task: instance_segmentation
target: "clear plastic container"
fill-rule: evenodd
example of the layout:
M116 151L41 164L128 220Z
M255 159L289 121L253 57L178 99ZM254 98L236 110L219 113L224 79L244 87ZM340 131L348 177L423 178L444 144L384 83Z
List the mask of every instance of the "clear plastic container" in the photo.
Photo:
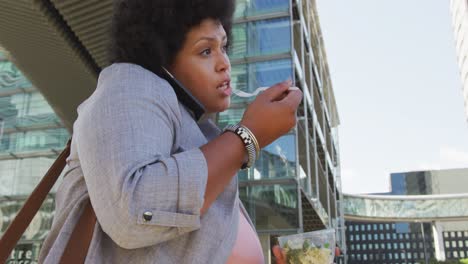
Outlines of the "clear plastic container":
M278 237L278 241L285 254L287 264L332 264L334 259L335 251L335 229L325 229L316 231L291 235Z

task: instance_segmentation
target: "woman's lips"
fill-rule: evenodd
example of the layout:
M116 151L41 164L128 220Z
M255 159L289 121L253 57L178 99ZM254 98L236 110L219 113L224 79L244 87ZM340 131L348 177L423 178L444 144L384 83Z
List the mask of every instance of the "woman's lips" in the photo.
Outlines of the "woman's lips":
M232 89L229 85L227 88L223 90L223 94L227 96L231 96L232 94Z
M232 93L232 89L229 82L227 82L225 83L217 88L217 89L221 91L223 95L228 96L230 96Z

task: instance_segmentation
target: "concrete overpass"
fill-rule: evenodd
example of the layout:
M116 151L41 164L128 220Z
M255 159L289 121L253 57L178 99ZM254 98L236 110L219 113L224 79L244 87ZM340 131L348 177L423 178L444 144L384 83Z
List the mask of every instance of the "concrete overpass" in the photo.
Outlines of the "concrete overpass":
M364 195L344 194L344 214L346 220L360 221L397 222L418 222L451 221L468 221L468 193L463 194L425 195L409 195L405 196L397 195Z
M431 223L435 250L435 257L439 260L446 260L445 254L443 232L440 222L453 221L468 221L468 193L463 194L424 195L364 195L344 194L344 216L345 220L355 221L378 222L413 222L422 223L426 222Z

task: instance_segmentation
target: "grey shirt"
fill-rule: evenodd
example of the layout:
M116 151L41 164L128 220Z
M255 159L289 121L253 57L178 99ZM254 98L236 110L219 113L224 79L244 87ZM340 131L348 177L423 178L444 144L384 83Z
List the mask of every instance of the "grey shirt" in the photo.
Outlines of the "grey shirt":
M179 103L171 86L155 74L135 64L119 63L105 68L100 74L96 91L78 107L78 117L74 125L74 132L70 155L67 160L67 170L56 195L56 212L51 230L43 245L39 259L41 263L58 263L68 240L84 207L85 201L89 196L98 220L85 263L225 263L231 252L237 236L239 209L246 212L238 196L238 182L235 176L206 212L200 216L200 210L203 204L208 172L205 158L199 147L219 134L219 129L208 119L198 125L188 111ZM152 219L146 222L143 217L144 212L152 212Z

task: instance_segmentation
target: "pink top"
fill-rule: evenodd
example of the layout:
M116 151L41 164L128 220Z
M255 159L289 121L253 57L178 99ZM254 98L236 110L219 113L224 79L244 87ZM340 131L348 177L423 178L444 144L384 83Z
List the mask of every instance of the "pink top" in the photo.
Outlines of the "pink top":
M239 226L238 230L237 239L234 246L231 254L226 263L227 264L236 264L240 263L245 264L264 264L264 258L262 249L257 235L252 228L248 222L241 210L239 216Z

